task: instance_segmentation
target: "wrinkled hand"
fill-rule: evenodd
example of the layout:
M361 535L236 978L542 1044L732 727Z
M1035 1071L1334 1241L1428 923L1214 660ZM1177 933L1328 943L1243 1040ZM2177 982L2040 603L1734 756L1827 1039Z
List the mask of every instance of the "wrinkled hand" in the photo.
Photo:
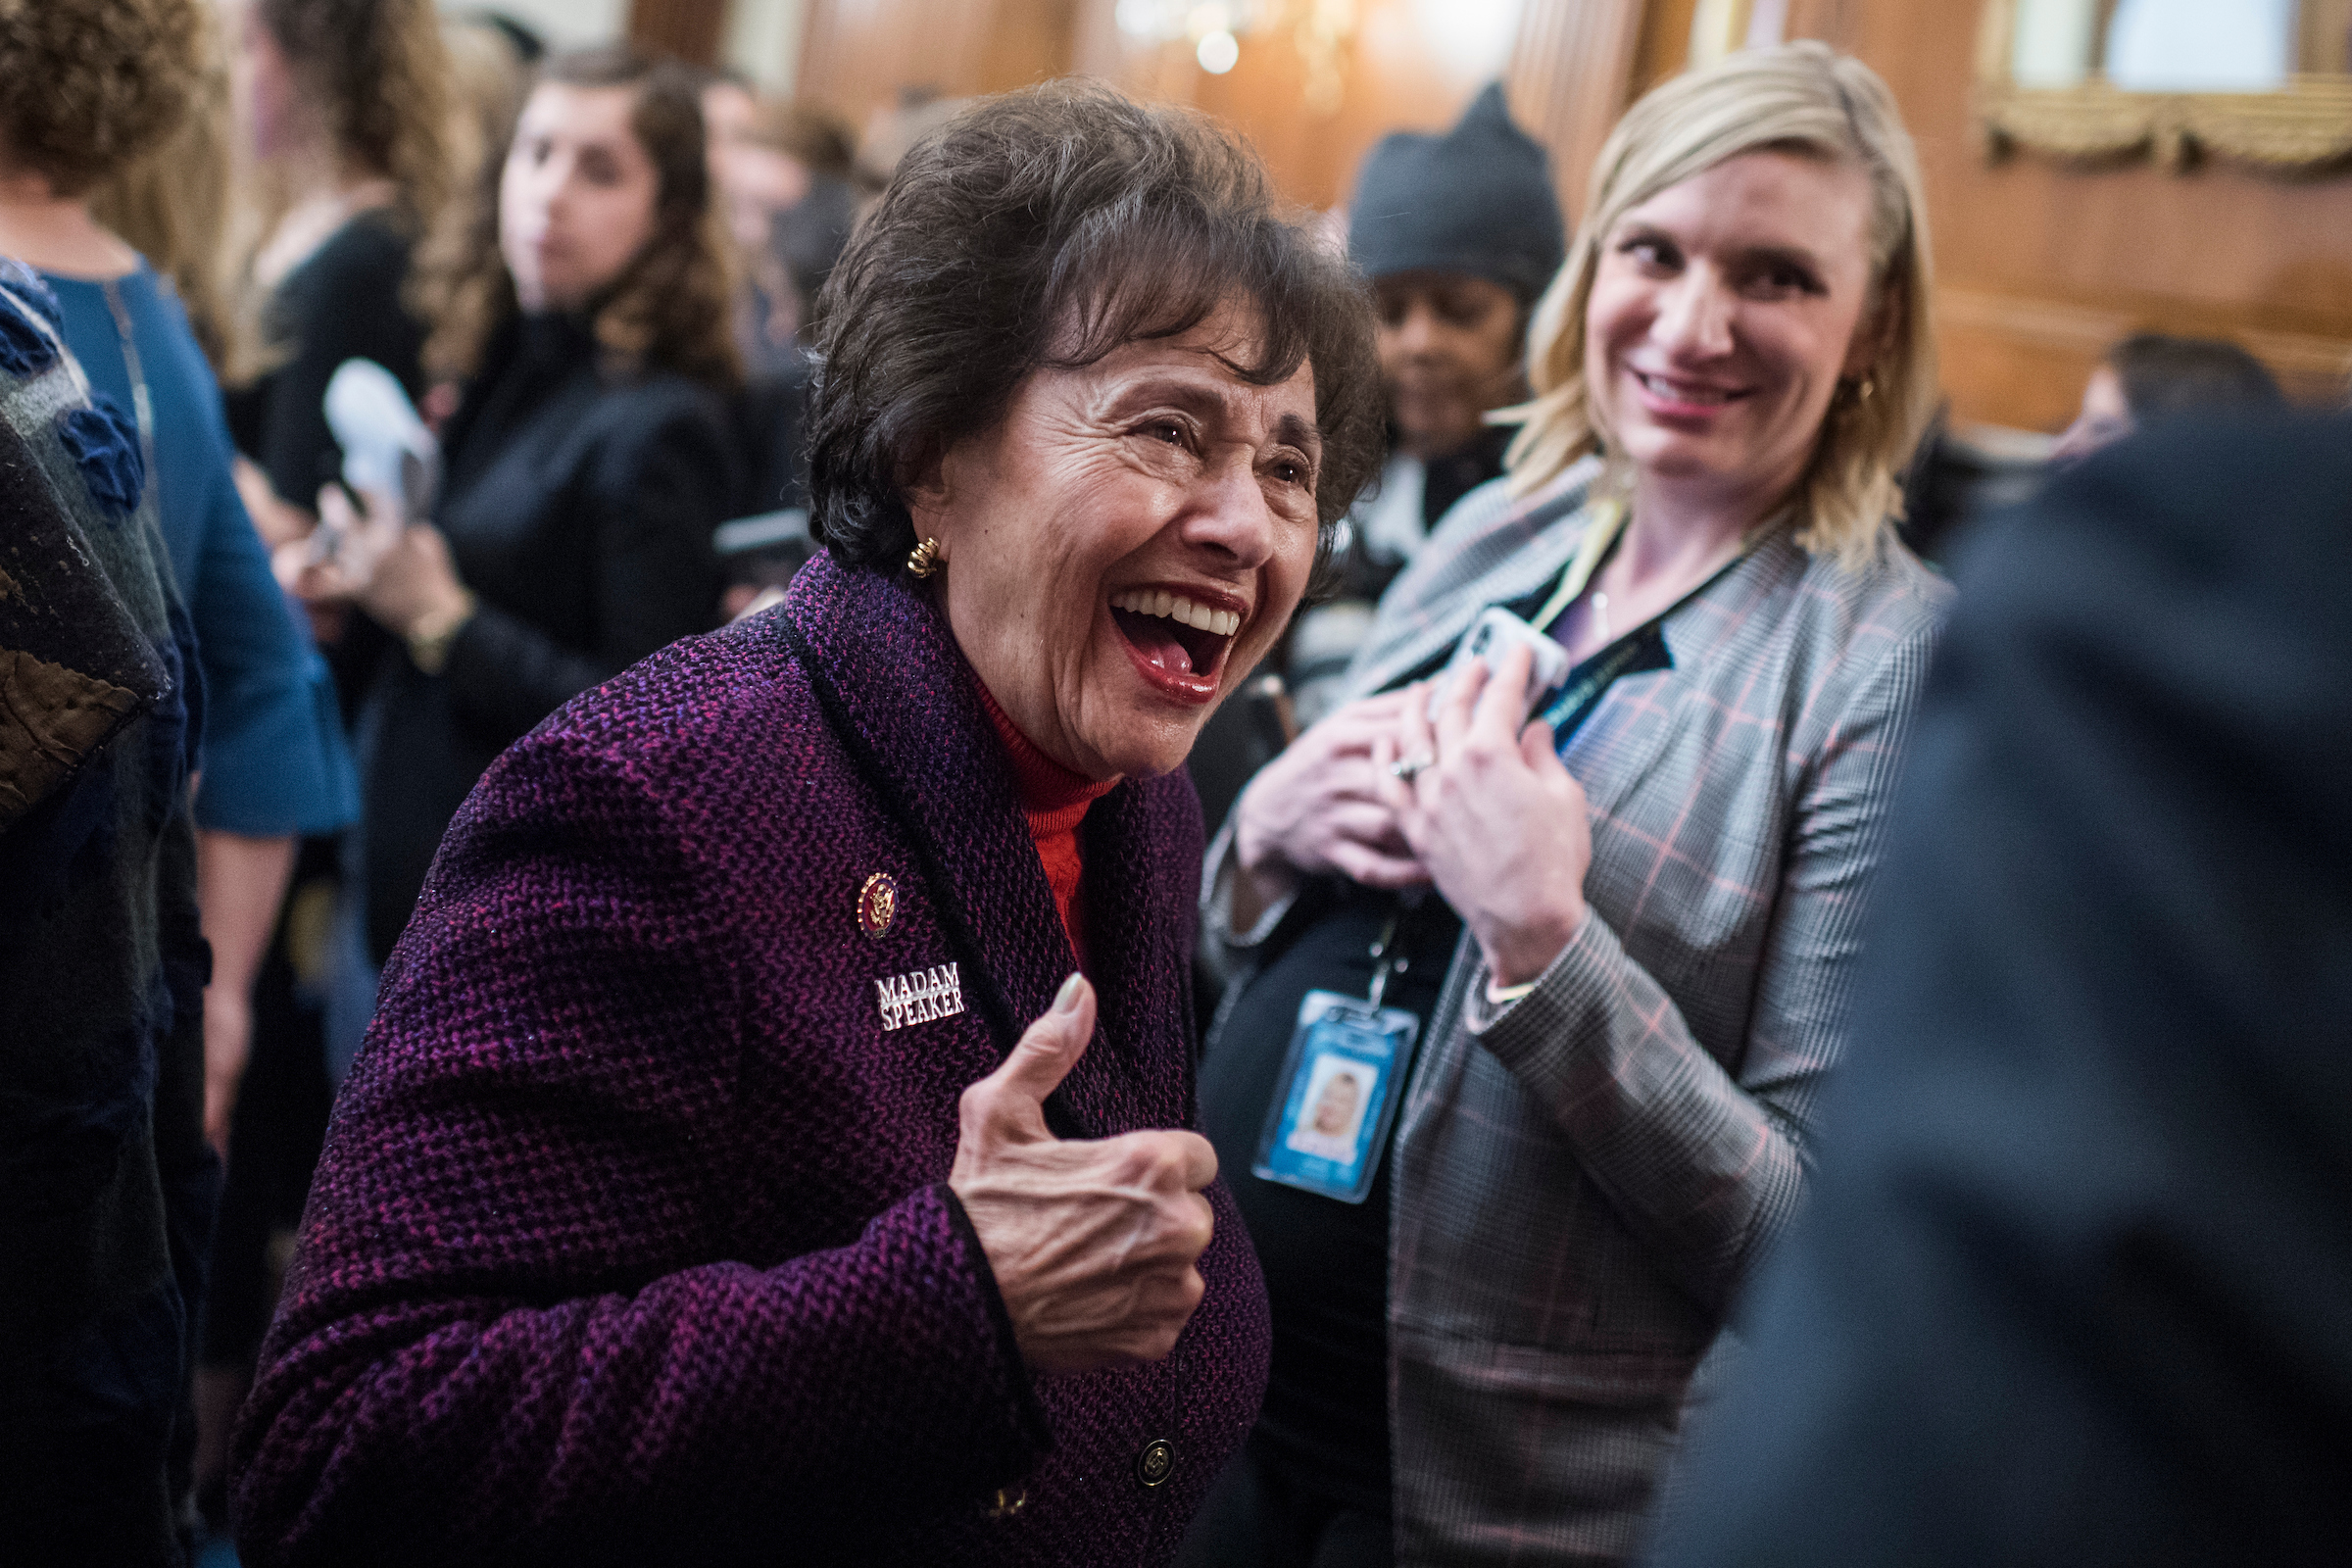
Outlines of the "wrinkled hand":
M1473 661L1440 707L1433 729L1427 710L1427 687L1411 687L1396 727L1376 742L1372 759L1380 791L1413 853L1481 945L1495 983L1509 986L1537 979L1567 946L1585 916L1583 886L1592 857L1588 805L1583 790L1556 756L1551 726L1539 720L1520 726L1520 710L1533 658L1528 648L1512 647L1491 679L1485 660ZM1393 777L1388 768L1398 757L1433 758L1409 782Z
M1212 1238L1212 1213L1200 1191L1216 1176L1216 1155L1206 1140L1187 1131L1142 1131L1101 1141L1059 1141L1046 1127L1042 1105L1082 1055L1093 1031L1097 1004L1091 984L1073 974L1051 1010L1032 1024L999 1070L965 1090L960 1102L960 1138L949 1184L964 1207L991 1266L1023 1355L1041 1373L1076 1372L1166 1356L1205 1292L1196 1262Z
M1399 831L1392 804L1379 787L1385 776L1376 768L1372 750L1380 738L1393 735L1405 706L1406 694L1393 691L1346 705L1316 723L1255 776L1239 800L1234 847L1243 871L1258 881L1267 901L1278 895L1287 876L1338 872L1369 887L1391 889L1426 883L1429 874Z

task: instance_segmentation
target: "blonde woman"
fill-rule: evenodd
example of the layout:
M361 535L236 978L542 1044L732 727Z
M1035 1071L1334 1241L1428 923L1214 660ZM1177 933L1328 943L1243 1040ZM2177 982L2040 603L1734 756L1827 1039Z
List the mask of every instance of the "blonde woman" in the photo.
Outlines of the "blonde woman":
M1574 248L1533 318L1530 403L1503 480L1463 499L1391 594L1349 678L1357 699L1313 728L1247 789L1208 858L1207 923L1243 969L1206 1049L1201 1114L1258 1245L1275 1315L1273 1376L1262 1423L1202 1520L1199 1562L1610 1562L1628 1556L1736 1290L1802 1200L1820 1086L1846 1044L1850 981L1896 765L1947 594L1890 533L1897 476L1933 406L1929 249L1916 158L1886 87L1861 64L1804 44L1754 52L1663 85L1629 112L1602 152ZM1356 1014L1391 1053L1344 1187L1264 1152L1330 1035L1301 1020L1371 990L1385 1012ZM1425 684L1482 609L1508 606L1563 648L1577 674L1523 725L1524 651L1450 687L1430 715Z

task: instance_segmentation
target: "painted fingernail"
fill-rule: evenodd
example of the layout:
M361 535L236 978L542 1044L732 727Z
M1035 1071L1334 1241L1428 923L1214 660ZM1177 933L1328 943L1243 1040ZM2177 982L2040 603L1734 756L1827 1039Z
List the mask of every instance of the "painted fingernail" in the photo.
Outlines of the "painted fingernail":
M1072 1013L1077 1010L1084 984L1081 972L1072 971L1057 993L1052 1010L1058 1014Z

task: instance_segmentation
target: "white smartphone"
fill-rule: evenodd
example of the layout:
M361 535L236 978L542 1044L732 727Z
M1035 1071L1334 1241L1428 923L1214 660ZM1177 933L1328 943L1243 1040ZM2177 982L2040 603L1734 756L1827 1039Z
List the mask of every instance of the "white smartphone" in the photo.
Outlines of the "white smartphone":
M1429 711L1432 722L1450 689L1470 661L1483 658L1491 674L1498 667L1502 657L1515 642L1529 647L1534 654L1520 716L1522 725L1544 701L1564 684L1573 666L1562 645L1507 610L1495 606L1485 611L1461 638L1432 690Z
M343 479L355 492L388 492L399 499L412 521L429 517L439 478L440 455L436 439L419 418L398 379L374 362L353 358L342 363L330 378L325 394L323 411L335 439L344 451Z

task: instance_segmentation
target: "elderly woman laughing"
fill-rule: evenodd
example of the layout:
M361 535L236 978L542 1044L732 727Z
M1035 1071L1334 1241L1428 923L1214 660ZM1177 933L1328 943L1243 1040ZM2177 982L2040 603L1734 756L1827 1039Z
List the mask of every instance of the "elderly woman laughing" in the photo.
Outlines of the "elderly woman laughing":
M1256 1412L1267 1353L1262 1287L1207 1144L1191 1132L1189 956L1201 824L1179 764L1209 710L1269 648L1302 591L1320 539L1375 465L1380 420L1368 308L1343 269L1277 215L1254 158L1194 118L1066 86L984 103L914 150L827 287L813 416L813 509L827 548L774 612L662 653L563 710L495 763L456 821L386 974L378 1018L343 1097L236 1453L241 1544L250 1561L1159 1563Z

